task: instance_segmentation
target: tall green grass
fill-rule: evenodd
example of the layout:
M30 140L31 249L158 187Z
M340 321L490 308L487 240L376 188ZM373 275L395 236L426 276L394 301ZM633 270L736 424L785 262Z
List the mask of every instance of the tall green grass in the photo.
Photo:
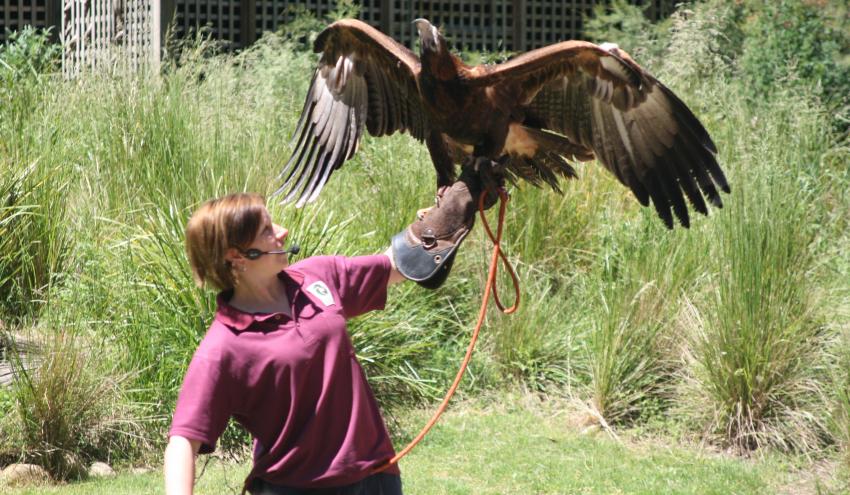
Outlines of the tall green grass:
M663 411L670 400L671 378L681 341L674 323L684 292L695 288L700 281L702 260L693 237L698 231L671 234L662 232L662 227L651 223L655 220L646 215L642 223L615 228L611 239L607 240L594 275L584 289L587 303L584 307L588 329L585 346L586 366L590 381L590 402L596 413L612 424L645 418Z
M55 68L58 50L48 44L46 35L29 28L10 36L10 41L0 49L0 321L7 320L12 323L37 315L50 295L50 287L65 270L65 261L74 241L65 224L69 187L72 182L59 148L63 130L57 121L51 122L44 109L44 102L56 100L49 88L51 76L44 74Z
M51 287L63 274L73 241L66 224L67 196L70 182L67 171L62 164L56 163L48 150L38 153L29 154L17 161L11 156L0 156L0 169L5 170L0 179L0 305L5 319L15 322L37 315L51 294Z

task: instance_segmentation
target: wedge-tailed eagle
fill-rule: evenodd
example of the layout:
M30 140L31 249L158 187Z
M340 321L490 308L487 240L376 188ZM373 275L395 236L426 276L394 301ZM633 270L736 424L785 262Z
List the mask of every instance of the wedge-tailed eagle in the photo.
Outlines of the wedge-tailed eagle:
M435 167L438 188L450 185L455 177L455 162L485 159L487 164L501 164L501 172L511 180L524 179L536 185L544 183L559 191L559 178L576 176L568 160L586 161L596 159L633 193L644 207L651 202L668 229L673 227L673 213L685 228L690 224L685 198L702 214L708 214L704 197L716 207L723 207L718 189L729 193L728 183L716 159L716 146L693 112L669 89L614 45L567 41L530 51L501 64L468 66L451 52L442 34L425 19L414 20L420 39L420 56L365 23L353 19L331 23L315 40L314 51L321 54L293 139L295 150L279 177L284 183L277 192L300 206L316 199L332 173L355 154L365 128L373 137L405 132L426 144Z

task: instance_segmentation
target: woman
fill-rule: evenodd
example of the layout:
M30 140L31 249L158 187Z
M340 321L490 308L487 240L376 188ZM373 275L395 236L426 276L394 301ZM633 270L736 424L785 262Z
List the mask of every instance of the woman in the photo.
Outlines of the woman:
M186 228L186 249L196 282L219 289L215 318L191 360L179 395L165 454L165 477L167 494L192 494L194 479L194 459L197 454L211 452L231 416L241 423L255 438L253 466L245 485L254 494L348 493L393 495L402 494L399 472L395 465L375 475L370 472L395 455L389 435L346 331L346 319L384 307L388 285L405 279L394 267L390 249L384 254L357 257L323 256L309 258L290 266L282 250L289 231L272 222L261 195L234 194L207 202L194 213Z

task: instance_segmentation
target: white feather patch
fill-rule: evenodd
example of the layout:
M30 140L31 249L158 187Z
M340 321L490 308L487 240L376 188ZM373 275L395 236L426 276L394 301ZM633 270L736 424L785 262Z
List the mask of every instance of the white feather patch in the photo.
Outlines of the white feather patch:
M621 80L628 81L630 76L629 72L624 67L620 61L613 57L609 56L600 57L600 63L605 70Z
M629 134L620 111L616 109L612 109L614 119L618 132L630 158L632 164L636 164L635 154Z

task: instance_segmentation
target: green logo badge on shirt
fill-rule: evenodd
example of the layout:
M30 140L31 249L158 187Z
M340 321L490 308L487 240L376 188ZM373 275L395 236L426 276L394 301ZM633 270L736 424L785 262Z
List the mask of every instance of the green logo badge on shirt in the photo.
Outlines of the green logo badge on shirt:
M307 291L311 293L317 297L325 306L330 306L335 304L331 293L329 289L324 283L320 281L316 281L307 287Z

